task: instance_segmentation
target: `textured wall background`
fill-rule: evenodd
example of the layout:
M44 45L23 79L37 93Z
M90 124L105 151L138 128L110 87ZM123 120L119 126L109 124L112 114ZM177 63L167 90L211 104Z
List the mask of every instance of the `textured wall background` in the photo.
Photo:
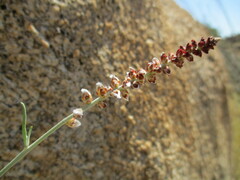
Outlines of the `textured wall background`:
M80 89L84 87L93 91L98 80L108 84L107 75L114 73L122 79L129 66L139 67L155 56L159 56L162 51L169 52L175 52L179 45L185 44L191 39L209 35L206 30L173 2L168 0L136 0L132 1L122 0L81 1L33 0L2 0L0 4L0 106L0 157L1 167L15 156L22 148L20 124L21 120L21 111L19 101L26 102L30 123L34 125L32 140L36 139L63 117L69 114L73 108L81 106L80 97ZM85 117L79 129L62 128L33 151L20 163L8 172L3 179L107 179L228 179L230 174L230 149L229 122L226 95L225 76L225 70L221 54L216 50L201 59L196 58L195 62L185 64L183 69L173 68L170 76L160 75L157 85L146 85L141 89L131 91L130 102L120 101L110 101L108 108L104 110L92 109ZM39 33L34 32L34 26Z

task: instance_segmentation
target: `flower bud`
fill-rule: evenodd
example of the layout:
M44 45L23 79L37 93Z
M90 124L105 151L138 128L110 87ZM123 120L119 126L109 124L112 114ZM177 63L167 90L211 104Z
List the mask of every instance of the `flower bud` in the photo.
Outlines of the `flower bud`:
M136 79L137 78L139 80L144 80L144 78L147 72L143 69L140 69L137 73Z
M93 99L91 93L86 89L81 89L82 94L81 98L83 102L87 104L91 103Z
M81 126L81 122L74 118L72 118L65 124L69 127L74 128Z
M188 61L192 62L190 61L193 61L193 57L191 53L187 52L186 53L184 56L184 59L185 57Z
M129 69L131 70L128 72L127 73L127 77L132 78L130 79L135 79L136 77L136 70L134 68L130 67Z
M202 53L200 49L196 49L192 51L193 54L197 56L202 57Z
M187 42L186 48L185 48L187 52L191 53L192 49L192 45L191 45L188 43Z
M202 49L205 45L206 43L204 39L205 38L201 38L201 39L198 44L198 47Z
M132 81L131 88L140 88L141 83L138 81L134 81L133 83Z
M178 67L180 68L183 67L184 60L182 59L184 58L179 58L177 57L171 61L173 63Z
M164 74L170 74L171 72L170 68L168 67L170 66L166 66L164 67L166 68L162 69Z
M147 64L146 71L148 72L152 72L154 70L154 66L153 62L148 62Z
M163 53L160 55L161 63L166 63L168 59L167 55L164 53Z
M83 110L80 108L76 109L74 109L73 112L73 118L80 120L83 116Z
M160 60L158 58L154 57L152 60L152 62L155 66L159 66L160 64Z
M176 54L177 58L182 58L183 56L186 52L181 46L177 51Z
M123 89L125 87L130 87L131 85L131 78L130 77L126 77L124 81L123 80L122 85Z
M121 94L120 90L114 90L111 94L111 96L115 97L119 99L121 99Z
M190 41L192 42L191 45L193 48L194 50L197 46L197 44L195 40Z
M114 75L110 75L111 81L110 86L114 89L118 88L120 84L120 80Z
M101 82L97 82L99 83L96 83L96 92L97 96L102 97L103 97L107 94L108 90L108 88L104 86Z

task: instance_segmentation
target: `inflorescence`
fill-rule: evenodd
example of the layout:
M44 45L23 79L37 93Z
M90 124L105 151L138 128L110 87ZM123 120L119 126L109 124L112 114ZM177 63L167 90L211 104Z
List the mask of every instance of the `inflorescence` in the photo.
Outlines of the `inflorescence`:
M111 79L110 85L107 86L102 84L101 82L96 83L96 94L100 100L97 104L98 108L103 108L108 107L105 100L109 97L116 97L114 98L129 100L129 93L128 89L140 88L143 84L147 82L156 84L156 75L161 73L166 74L170 74L171 72L170 67L169 69L170 64L175 64L177 67L182 68L185 60L192 62L194 59L193 55L197 56L202 57L202 52L208 54L209 50L215 47L220 38L214 37L208 37L206 41L203 37L198 43L194 40L193 40L185 46L180 46L176 53L172 53L168 54L162 53L159 58L154 57L151 62L148 62L145 68L142 68L137 70L131 67L130 67L128 72L126 74L125 79L121 82L118 77L114 75L110 75L110 81ZM83 113L81 109L77 109L73 111L73 118L66 124L70 127L77 127L81 125L78 119L82 118ZM81 89L82 95L81 99L84 103L88 105L93 102L93 98L91 93L86 89Z

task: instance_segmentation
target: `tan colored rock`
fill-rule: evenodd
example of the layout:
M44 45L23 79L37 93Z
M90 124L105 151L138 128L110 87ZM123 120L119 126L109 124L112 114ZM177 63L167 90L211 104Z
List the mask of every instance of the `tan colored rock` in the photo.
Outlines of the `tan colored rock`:
M96 82L100 81L105 84L109 83L108 74L116 74L122 81L129 66L137 68L145 66L146 62L154 57L158 57L162 51L169 52L175 52L180 45L184 45L192 39L197 40L203 36L208 36L207 31L188 14L177 6L174 2L169 0L99 1L51 1L47 2L42 0L11 1L3 0L0 5L5 5L6 9L0 9L0 66L0 122L1 146L0 151L1 167L13 157L8 153L22 149L20 129L21 117L20 101L25 102L28 108L29 118L29 123L33 125L32 141L36 139L74 109L82 106L80 99L80 88L87 88L94 94ZM40 180L51 179L126 179L133 180L150 179L154 180L169 179L179 180L186 179L230 179L230 125L227 105L225 68L221 54L217 50L204 55L202 59L196 58L194 62L188 63L181 69L173 67L171 76L160 75L156 85L146 85L139 90L131 90L129 102L110 100L107 109L103 110L95 108L88 112L83 119L81 128L73 129L63 127L40 145L35 151L8 172L2 179L36 179ZM48 43L39 42L35 35L26 29L25 22L33 23L42 38ZM14 16L12 10L19 9Z

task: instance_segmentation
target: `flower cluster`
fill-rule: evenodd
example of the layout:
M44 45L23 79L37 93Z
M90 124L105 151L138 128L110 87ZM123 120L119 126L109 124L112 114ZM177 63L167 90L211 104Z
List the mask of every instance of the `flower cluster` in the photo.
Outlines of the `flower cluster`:
M80 107L79 109L74 109L73 112L73 117L65 124L68 126L72 128L75 128L81 126L81 122L79 121L83 116L83 111Z
M157 75L161 73L165 74L169 74L171 73L169 65L174 64L179 68L183 67L184 62L185 60L190 61L194 60L193 54L194 55L201 57L203 52L207 54L210 49L214 49L214 47L221 38L209 37L205 40L203 37L198 43L194 40L193 40L185 46L180 46L174 55L174 53L168 54L162 53L159 58L154 57L151 62L148 62L145 68L137 69L130 67L128 72L126 74L125 78L122 82L114 75L110 75L110 85L106 86L99 82L96 85L96 95L101 99L97 105L101 108L105 108L107 105L105 100L109 97L115 97L115 98L128 100L129 96L128 95L128 89L140 88L143 84L147 82L152 83L156 83ZM86 104L91 104L93 100L91 93L87 89L82 89L82 101Z
M206 41L203 37L198 43L194 40L193 40L184 47L182 45L177 51L175 56L174 54L169 57L170 62L174 63L177 67L181 68L183 66L184 60L185 59L189 61L193 61L193 55L195 55L201 57L202 57L202 52L208 54L208 53L210 49L214 49L214 47L220 39L221 38L208 37Z

